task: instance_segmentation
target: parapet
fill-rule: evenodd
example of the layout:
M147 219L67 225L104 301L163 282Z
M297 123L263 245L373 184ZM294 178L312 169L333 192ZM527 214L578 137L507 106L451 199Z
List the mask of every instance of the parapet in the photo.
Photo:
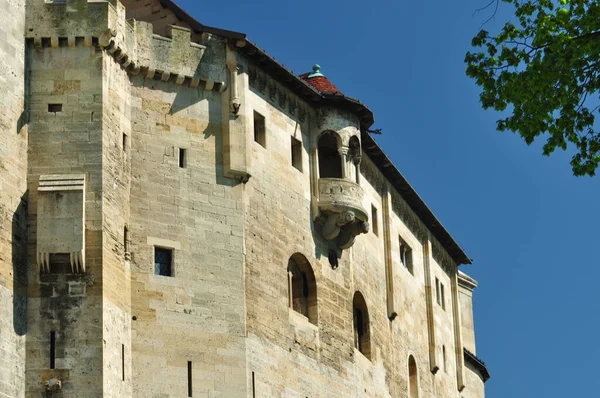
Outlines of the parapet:
M97 47L105 50L131 75L143 75L144 77L197 87L203 81L205 90L225 90L224 71L213 71L211 67L200 68L207 47L191 41L191 31L185 27L169 26L167 37L154 34L151 23L126 19L125 7L117 0L98 1L72 0L48 2L44 0L29 0L25 37L33 41L36 48L47 47L73 47L81 45L88 47Z

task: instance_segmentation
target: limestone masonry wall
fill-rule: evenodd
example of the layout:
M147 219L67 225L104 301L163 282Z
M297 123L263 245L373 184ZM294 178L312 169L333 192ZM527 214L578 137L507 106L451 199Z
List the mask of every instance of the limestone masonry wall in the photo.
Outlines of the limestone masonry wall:
M277 75L266 67L273 62L237 33L202 26L166 0L85 1L0 0L0 7L12 10L0 18L1 102L0 141L0 397L162 397L247 398L278 397L483 398L487 369L472 354L466 362L464 348L475 354L472 290L477 283L458 271L457 248L418 217L423 212L384 171L390 166L363 145L366 116L355 109L364 107L341 96L332 101L291 76Z
M25 100L25 56L23 36L25 21L25 0L0 0L0 10L11 10L0 15L0 65L2 72L0 79L0 102L2 110L0 114L0 397L24 397L25 349L25 337L27 332L25 287L26 283L26 274L25 254L27 238L27 200L26 196L27 180L27 134Z

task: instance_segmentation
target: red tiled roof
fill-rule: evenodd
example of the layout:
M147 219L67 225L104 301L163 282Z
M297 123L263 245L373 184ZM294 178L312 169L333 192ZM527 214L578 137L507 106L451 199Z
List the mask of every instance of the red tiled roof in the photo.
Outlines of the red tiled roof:
M306 81L310 85L320 92L324 94L343 95L332 82L324 76L308 77L312 72L308 72L301 75L299 77Z

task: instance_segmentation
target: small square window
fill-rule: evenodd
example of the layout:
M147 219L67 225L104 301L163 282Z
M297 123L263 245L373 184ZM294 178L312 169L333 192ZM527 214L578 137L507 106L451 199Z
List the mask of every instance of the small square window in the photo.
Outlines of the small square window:
M254 128L254 141L266 148L266 136L265 117L260 114L254 110L254 120L253 124Z
M372 205L371 210L371 220L372 224L373 232L377 237L378 235L378 218L377 209L376 207Z
M299 170L300 171L302 171L302 145L301 141L298 140L293 137L291 137L291 158L293 167Z
M48 112L53 113L62 112L62 104L48 104Z
M410 273L414 275L413 268L412 250L400 236L399 238L399 248L400 260L401 264L407 268Z
M156 275L167 276L172 276L172 268L173 250L164 248L155 247L154 256L154 264L155 266L154 271Z
M179 167L181 168L185 168L187 165L187 158L186 149L182 148L179 148Z

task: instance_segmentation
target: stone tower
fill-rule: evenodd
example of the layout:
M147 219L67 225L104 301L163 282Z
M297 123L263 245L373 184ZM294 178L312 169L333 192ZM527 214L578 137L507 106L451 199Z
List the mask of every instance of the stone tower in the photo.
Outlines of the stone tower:
M5 112L0 115L0 353L0 396L17 397L430 397L483 398L488 369L476 356L471 292L477 283L457 269L470 260L368 133L374 114L362 103L343 94L315 65L313 71L297 77L240 33L202 25L170 0L22 0L0 0L8 12L0 28L8 39L0 47L5 74L0 83Z

